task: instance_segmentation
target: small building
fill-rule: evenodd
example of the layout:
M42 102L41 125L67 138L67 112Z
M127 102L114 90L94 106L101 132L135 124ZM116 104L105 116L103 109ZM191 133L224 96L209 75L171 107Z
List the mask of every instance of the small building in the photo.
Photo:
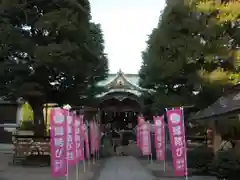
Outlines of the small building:
M33 123L33 119L34 119L33 115L33 111L30 105L30 104L25 101L9 101L1 100L0 103L0 143L11 143L12 141L12 132L15 132L17 127L20 127L23 123L24 122L28 122L26 121Z
M2 100L0 100L0 143L7 144L12 142L12 130L16 128L16 117L18 106L19 106L17 102L13 102Z
M232 125L231 129L240 129L240 88L240 84L238 84L233 87L225 91L222 97L221 97L214 103L208 107L202 110L201 110L191 117L190 120L194 120L199 122L206 123L212 129L213 141L213 146L215 153L218 149L219 150L222 140L222 138L225 133L220 133L227 129L227 125L232 124L229 122L234 122L234 128ZM240 141L240 135L239 137L237 134L233 136L239 139Z

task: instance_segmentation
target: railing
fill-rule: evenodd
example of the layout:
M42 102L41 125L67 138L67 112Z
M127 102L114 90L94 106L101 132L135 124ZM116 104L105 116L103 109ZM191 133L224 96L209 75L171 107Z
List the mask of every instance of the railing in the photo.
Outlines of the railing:
M14 162L14 165L17 160L18 159L25 160L27 157L32 155L37 156L43 156L50 155L50 139L48 136L44 137L31 136L27 135L13 135L13 143L14 147L13 152L13 164Z

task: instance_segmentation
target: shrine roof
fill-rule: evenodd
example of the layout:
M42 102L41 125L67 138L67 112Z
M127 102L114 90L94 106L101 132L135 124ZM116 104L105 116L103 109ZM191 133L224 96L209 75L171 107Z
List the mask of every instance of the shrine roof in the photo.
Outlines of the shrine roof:
M106 80L99 82L99 84L97 85L105 87L107 90L108 91L104 93L100 95L99 96L101 97L109 93L116 92L125 92L134 94L138 96L141 95L142 91L144 91L146 90L140 87L139 86L139 78L138 74L126 74L119 70L119 72L115 74L109 74L109 75L106 79Z
M205 119L210 118L214 116L217 116L222 115L226 113L230 113L231 112L240 110L240 92L238 88L240 87L240 84L239 84L235 86L234 87L230 92L231 93L227 93L221 97L214 103L208 107L198 112L189 119L196 120ZM235 92L234 90L235 88Z
M139 86L139 75L137 74L126 74L124 73L125 78L132 84L136 86ZM107 78L104 80L99 82L100 87L101 86L104 86L108 84L114 80L114 78L119 74L117 73L112 73L110 74L109 74Z

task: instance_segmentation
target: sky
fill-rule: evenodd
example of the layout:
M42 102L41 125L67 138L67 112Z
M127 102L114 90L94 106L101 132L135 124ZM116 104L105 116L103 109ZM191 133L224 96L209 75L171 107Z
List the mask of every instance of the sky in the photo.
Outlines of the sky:
M165 5L165 0L90 0L91 6L91 13L93 22L100 23L103 31L105 42L105 52L108 56L109 62L109 67L110 73L115 73L121 69L125 73L138 73L142 62L141 53L145 48L147 39L153 28L157 26L159 17Z

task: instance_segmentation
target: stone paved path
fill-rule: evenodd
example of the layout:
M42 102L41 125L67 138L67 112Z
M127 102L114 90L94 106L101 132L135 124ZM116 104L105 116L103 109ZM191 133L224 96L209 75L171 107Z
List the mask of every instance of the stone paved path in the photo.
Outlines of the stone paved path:
M138 160L133 157L129 156L125 156L121 157L113 157L106 161L104 168L102 170L98 179L96 180L152 180L156 179L152 177L146 169L142 166Z
M12 154L5 154L0 152L0 180L63 180L67 179L65 177L61 178L55 178L51 177L50 171L50 167L46 167L26 166L21 166L15 165L17 166L8 165L12 160ZM99 160L95 165L91 164L91 167L87 166L86 168L86 172L83 172L83 164L79 164L79 180L89 180L93 179L95 172L99 170L97 169L100 168ZM69 169L69 180L76 180L76 169L74 166Z

